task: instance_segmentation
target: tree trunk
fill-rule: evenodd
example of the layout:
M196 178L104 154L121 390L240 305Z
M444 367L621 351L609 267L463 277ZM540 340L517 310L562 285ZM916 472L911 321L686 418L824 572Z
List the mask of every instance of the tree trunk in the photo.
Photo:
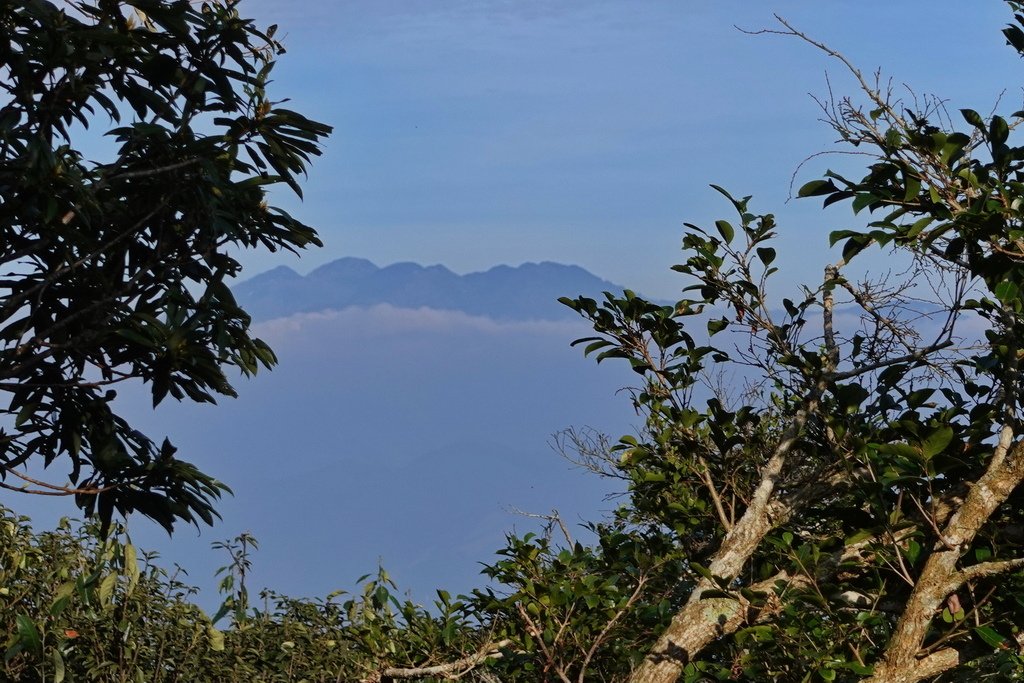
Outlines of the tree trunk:
M715 583L705 578L700 580L682 610L675 615L671 623L630 679L630 683L672 683L677 680L687 662L697 653L721 635L734 631L744 620L746 611L740 602L731 598L701 599L705 590L719 588ZM772 493L793 438L783 440L764 469L761 483L749 506L735 526L729 531L708 568L713 576L732 580L739 574L764 537L775 525L788 516L789 509L772 510ZM795 423L802 426L805 413L801 413Z
M954 512L922 570L887 648L885 656L867 683L914 683L958 665L959 658L955 650L941 650L929 656L918 659L932 620L950 594L961 586L968 577L967 572L956 570L961 554L968 550L978 531L1024 479L1024 449L1020 443L1011 449L1012 431L1005 426L986 473L972 486L963 504ZM992 574L1010 567L1013 563L989 563L991 571L985 572L985 564L968 568L972 575Z

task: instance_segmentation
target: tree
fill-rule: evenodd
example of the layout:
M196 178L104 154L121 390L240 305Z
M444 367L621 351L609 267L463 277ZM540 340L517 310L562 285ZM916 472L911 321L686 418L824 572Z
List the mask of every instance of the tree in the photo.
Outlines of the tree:
M234 367L246 376L275 363L273 352L250 332L250 318L235 302L226 284L241 268L234 255L242 248L297 249L320 244L314 230L267 203L268 190L283 183L301 197L298 178L330 129L269 98L270 72L283 47L273 39L275 26L263 31L237 13L238 0L214 0L200 4L179 0L0 0L0 90L0 308L0 389L6 396L0 428L0 487L49 495L73 495L79 507L108 523L113 513L139 512L171 530L176 520L212 523L213 503L227 487L176 456L168 439L158 445L119 416L112 403L118 384L139 380L151 388L154 407L167 396L202 402L235 395L224 369ZM35 472L58 461L69 468L69 485L42 481ZM101 139L111 143L97 160L87 154ZM94 128L106 119L113 126L101 137Z
M595 545L513 536L486 572L498 584L454 600L442 591L432 612L396 598L384 572L346 602L276 600L274 609L251 610L244 585L248 545L233 546L225 607L238 627L223 635L175 597L183 588L151 565L140 571L127 544L104 542L101 566L73 580L38 559L54 548L74 566L85 567L60 534L35 541L12 519L0 526L18 549L7 562L16 594L6 667L10 673L57 671L57 661L89 672L139 653L140 670L169 670L164 643L192 644L183 654L197 670L289 680L327 675L357 680L602 681L847 681L902 682L1024 679L1024 434L1020 361L1024 352L1024 147L1013 144L1024 110L1005 117L961 109L956 122L935 97L903 102L880 80L869 81L843 57L782 21L777 33L809 41L851 70L865 97L822 101L827 120L868 164L859 180L832 172L801 187L799 195L849 206L867 225L830 234L841 253L817 283L785 296L776 295L776 218L718 187L736 215L707 228L691 225L684 239L684 298L668 307L629 293L563 300L592 323L596 335L577 341L599 360L626 359L641 379L631 398L645 425L613 446L583 431L567 435L581 465L628 482L628 498L609 522L594 526ZM31 271L43 247L13 263L43 285L17 302L20 317L37 311L36 299L50 301L32 323L56 330L30 349L42 367L90 369L98 378L77 375L72 385L96 399L126 366L154 386L200 399L222 386L185 363L160 376L138 358L169 363L165 346L177 306L190 305L182 335L191 334L192 316L214 329L207 306L229 306L219 287L190 300L184 285L167 301L162 290L97 308L126 329L109 351L67 356L68 366L51 366L84 314L61 327L58 312L74 292L47 299L64 261ZM108 187L189 169L192 186L207 187L207 179L175 156L162 166L108 170L80 192L110 212L128 211L105 195ZM57 413L22 399L13 454L49 454L32 443L58 427L38 417ZM155 591L161 617L160 637L148 641L111 614L140 611ZM903 274L874 280L855 273L864 256L884 249ZM1008 43L1024 56L1024 3L1010 2L1015 21L1003 31ZM58 205L49 221L74 226L93 204ZM75 644L78 620L89 618L89 652ZM95 440L71 454L102 466ZM236 349L213 359L254 370ZM257 145L245 167L274 166ZM716 377L732 369L744 386L730 387ZM131 317L137 307L150 312L158 300L162 316ZM101 273L122 264L93 256ZM94 299L121 281L99 280ZM49 402L69 385L50 381ZM23 249L47 236L28 232ZM188 213L166 219L169 233ZM111 492L142 489L130 481ZM131 264L135 254L110 249ZM132 451L136 463L156 457ZM16 345L3 359L19 362Z
M846 98L821 102L826 118L844 142L867 159L866 175L854 180L832 172L801 187L799 196L824 198L824 206L848 203L855 214L868 215L866 228L831 232L842 256L824 268L823 281L785 299L774 296L776 218L752 211L750 197L737 198L720 188L736 213L708 230L691 224L683 242L687 297L672 306L655 305L632 294L563 300L592 323L597 335L577 341L600 360L623 357L643 379L632 400L647 422L642 434L619 443L620 469L630 477L631 500L625 517L671 532L686 555L686 571L676 578L686 597L629 681L643 683L712 678L739 680L855 680L883 683L971 679L1010 680L1024 676L1024 491L1024 432L1020 359L1024 354L1024 151L1012 136L1024 113L985 118L971 109L960 110L958 126L936 97L902 101L881 80L869 81L841 55L780 20L776 33L805 40L840 61L859 82L865 101ZM851 271L866 253L883 249L907 269L898 279L858 280ZM747 380L743 391L699 392L712 373L730 367ZM1008 2L1016 14L1003 35L1024 56L1024 3Z

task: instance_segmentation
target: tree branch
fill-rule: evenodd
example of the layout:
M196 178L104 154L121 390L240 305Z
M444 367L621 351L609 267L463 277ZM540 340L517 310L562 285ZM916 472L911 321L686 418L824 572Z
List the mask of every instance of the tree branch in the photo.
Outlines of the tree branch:
M712 575L731 580L737 576L767 533L785 518L784 513L781 519L770 504L788 454L806 423L808 416L817 409L819 398L824 388L823 382L818 384L792 419L770 458L761 471L761 479L746 510L725 537L708 568ZM715 583L703 577L692 592L683 608L674 616L671 623L630 679L630 683L654 683L677 680L686 662L721 634L720 627L723 617L727 620L738 613L735 601L726 599L729 605L718 604L722 599L702 600L703 591L717 588Z
M76 488L53 484L35 479L8 466L3 466L3 470L31 484L41 487L46 490L31 489L13 486L0 481L0 488L33 495L54 496L85 495L97 495L124 486L126 482L122 482L105 486L95 486L84 488Z
M454 661L437 665L418 667L388 667L364 679L361 683L379 683L386 678L397 679L414 679L430 677L438 677L448 680L455 680L484 662L488 659L500 659L504 654L500 651L510 645L513 641L507 639L488 644L475 653Z
M971 487L962 505L952 514L941 535L940 544L925 563L889 643L883 660L868 683L912 683L920 679L921 660L917 658L931 622L942 603L962 582L957 582L964 573L985 572L984 563L977 571L972 567L956 571L962 549L967 547L994 512L1024 480L1024 442L1012 446L1013 430L1007 423L1001 431L1000 438L985 472ZM1018 560L989 563L993 569ZM949 661L941 658L936 662Z
M951 581L956 584L951 587L951 592L966 582L982 578L989 577L1008 572L1024 567L1024 558L1016 558L1016 559L1001 561L993 561L976 564L961 570L951 577Z

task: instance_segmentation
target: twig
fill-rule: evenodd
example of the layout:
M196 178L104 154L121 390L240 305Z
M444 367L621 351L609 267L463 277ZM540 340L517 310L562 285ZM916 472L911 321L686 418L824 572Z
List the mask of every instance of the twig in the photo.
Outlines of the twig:
M572 546L573 540L568 530L557 509L552 509L551 514L533 513L527 512L513 506L509 506L508 511L518 515L530 518L546 520L547 524L545 526L545 537L550 538L552 527L557 525L568 543Z
M4 471L13 475L29 483L42 487L47 490L37 490L12 486L0 481L0 487L10 490L36 495L58 496L79 495L97 495L123 486L125 482L103 486L94 486L86 488L74 488L66 486L53 484L35 479L8 466L3 466Z

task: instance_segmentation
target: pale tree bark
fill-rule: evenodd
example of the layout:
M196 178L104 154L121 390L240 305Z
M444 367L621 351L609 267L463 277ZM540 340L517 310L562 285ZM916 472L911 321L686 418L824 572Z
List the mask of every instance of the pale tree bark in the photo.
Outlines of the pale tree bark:
M1011 570L1021 564L1015 561L992 562L956 570L960 557L970 546L978 532L996 510L1024 480L1024 441L1012 446L1013 430L1008 425L1002 429L999 442L986 471L971 488L963 503L951 516L922 570L887 648L883 659L867 683L912 683L932 677L959 664L959 654L949 647L919 658L930 624L949 595L969 579Z
M687 662L697 653L718 637L735 629L735 625L726 630L743 612L737 600L726 598L701 599L704 591L719 587L713 582L703 577L692 592L682 610L675 615L671 623L630 679L630 683L670 683L677 680ZM762 470L761 480L746 511L727 534L708 569L713 576L731 580L739 574L764 537L778 522L778 510L771 505L776 483L782 471L787 455L806 421L808 413L817 408L817 398L812 398L806 407L798 412L772 457Z
M369 676L363 679L359 683L380 683L384 681L401 680L412 680L432 677L447 680L454 680L462 678L468 673L489 659L501 659L503 649L513 644L509 639L487 644L477 652L456 660L440 664L417 667L389 667L374 672Z
M712 576L731 581L739 575L766 535L791 515L794 508L779 501L775 495L788 455L802 432L809 416L816 412L827 383L822 378L815 385L793 417L771 456L761 470L760 480L743 515L726 533L708 568ZM702 578L689 596L685 605L673 618L669 626L630 678L630 683L674 683L692 658L713 641L738 627L737 617L745 612L736 600L724 598L702 599L704 591L719 588L712 580ZM826 345L826 372L834 371L838 358L832 321L833 298L831 285L836 279L841 263L826 267L822 301L824 337Z

